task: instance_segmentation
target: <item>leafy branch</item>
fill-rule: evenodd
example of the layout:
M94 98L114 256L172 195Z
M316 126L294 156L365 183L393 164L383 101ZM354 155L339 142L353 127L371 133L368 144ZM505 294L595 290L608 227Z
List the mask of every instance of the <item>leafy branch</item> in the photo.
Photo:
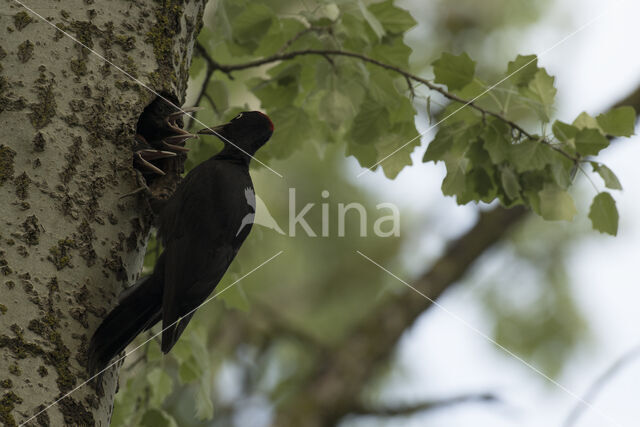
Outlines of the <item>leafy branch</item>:
M354 10L337 7L325 8L300 20L268 14L267 10L257 6L249 12L229 6L241 25L225 35L225 45L212 44L214 37L204 32L195 48L206 65L205 82L197 101L206 98L220 116L216 103L226 84L222 81L210 81L216 70L232 80L235 72L269 66L244 82L277 125L272 144L263 151L263 156L283 159L296 149L295 140L344 141L347 155L355 157L363 167L370 169L379 167L390 180L413 161L409 153L421 143L415 121L416 107L414 101L417 87L423 86L450 102L437 113L436 137L428 145L422 162L444 162L448 173L441 184L444 196L454 196L459 204L500 201L505 208L524 204L546 220L572 220L578 212L569 190L578 171L586 173L581 164L590 162L594 172L602 177L608 189L621 189L613 172L594 158L616 137L628 137L634 132L635 112L631 107L622 107L596 117L583 113L571 123L552 120L556 94L555 78L539 65L536 55L520 56L508 63L506 74L495 84L489 85L476 76L476 63L465 53L458 55L444 53L432 63L435 79L427 79L408 71L410 48L404 44L403 34L416 23L407 12L387 1ZM589 214L595 230L613 235L617 234L618 214L613 196L594 187L596 192ZM239 55L251 55L257 59L235 64L230 62ZM541 124L542 133L538 134L522 123ZM262 32L258 34L250 22L261 23ZM307 59L323 57L328 64ZM217 28L226 28L229 23L222 20ZM217 45L215 60L210 52ZM427 112L431 117L430 104L427 100Z
M280 52L265 58L238 64L220 64L211 57L202 46L198 45L198 49L209 66L207 75L209 79L215 70L225 74L233 80L232 72L254 68L282 61L291 60L301 56L320 56L325 57L338 56L354 58L396 73L404 77L408 82L409 90L414 91L410 81L421 83L430 89L439 93L449 100L454 101L469 107L481 113L483 117L491 116L509 125L518 137L523 136L530 140L548 144L551 148L577 164L580 159L552 144L544 138L529 133L519 125L501 114L482 107L475 102L479 96L470 100L465 99L450 92L438 85L426 79L420 77L401 68L378 60L359 53L339 50L323 49L310 49L298 50L284 53ZM313 30L309 28L295 37L283 47L282 51L301 35Z

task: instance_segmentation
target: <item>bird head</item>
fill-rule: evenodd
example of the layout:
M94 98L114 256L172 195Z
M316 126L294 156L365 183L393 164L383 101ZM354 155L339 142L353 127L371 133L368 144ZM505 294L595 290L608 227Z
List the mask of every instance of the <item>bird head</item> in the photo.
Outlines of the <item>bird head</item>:
M215 135L225 143L225 149L238 149L246 154L252 155L270 139L274 129L273 123L268 116L258 111L249 111L240 113L228 123L214 127L202 129L197 133L202 134Z

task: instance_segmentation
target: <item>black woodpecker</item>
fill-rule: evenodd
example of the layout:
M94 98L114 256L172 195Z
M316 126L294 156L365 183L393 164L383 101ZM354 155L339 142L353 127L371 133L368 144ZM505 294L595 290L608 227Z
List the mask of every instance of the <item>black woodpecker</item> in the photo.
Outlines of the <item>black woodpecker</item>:
M255 111L241 113L228 123L199 133L217 135L224 143L224 148L217 154L190 171L158 214L158 237L165 248L155 266L153 273L140 279L136 284L123 293L117 306L106 317L93 335L88 350L88 370L91 375L101 372L136 336L162 320L163 331L161 348L164 353L169 352L181 335L196 309L212 292L225 273L250 231L254 213L255 197L249 170L250 159L269 139L273 132L273 124L265 114Z

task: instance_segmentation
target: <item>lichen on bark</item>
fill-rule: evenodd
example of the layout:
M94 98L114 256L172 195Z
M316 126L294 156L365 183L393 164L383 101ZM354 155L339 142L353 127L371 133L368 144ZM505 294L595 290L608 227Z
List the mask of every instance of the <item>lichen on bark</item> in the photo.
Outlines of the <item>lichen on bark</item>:
M8 136L0 144L0 272L3 300L0 309L0 366L7 367L0 371L0 422L20 424L35 415L33 422L49 425L108 424L118 375L113 369L103 376L103 394L86 385L68 397L64 395L88 379L84 368L86 347L92 331L115 302L119 293L138 275L152 216L148 205L142 197L120 198L138 187L132 166L132 150L137 118L156 95L148 90L170 94L177 102L184 99L192 43L204 5L202 1L112 1L74 8L73 2L52 2L44 9L36 4L32 7L48 19L44 23L14 2L2 2L0 13L0 126ZM113 64L104 61L63 34L64 30ZM114 64L141 81L147 89L117 69ZM40 414L43 409L62 397L59 402Z

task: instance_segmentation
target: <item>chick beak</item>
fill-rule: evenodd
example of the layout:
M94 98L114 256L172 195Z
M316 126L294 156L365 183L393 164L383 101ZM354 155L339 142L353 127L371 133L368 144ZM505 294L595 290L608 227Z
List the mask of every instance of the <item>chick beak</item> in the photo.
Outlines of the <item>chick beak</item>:
M210 135L214 135L218 136L221 135L224 131L225 124L221 125L220 125L213 127L201 129L201 130L196 133L200 134Z

